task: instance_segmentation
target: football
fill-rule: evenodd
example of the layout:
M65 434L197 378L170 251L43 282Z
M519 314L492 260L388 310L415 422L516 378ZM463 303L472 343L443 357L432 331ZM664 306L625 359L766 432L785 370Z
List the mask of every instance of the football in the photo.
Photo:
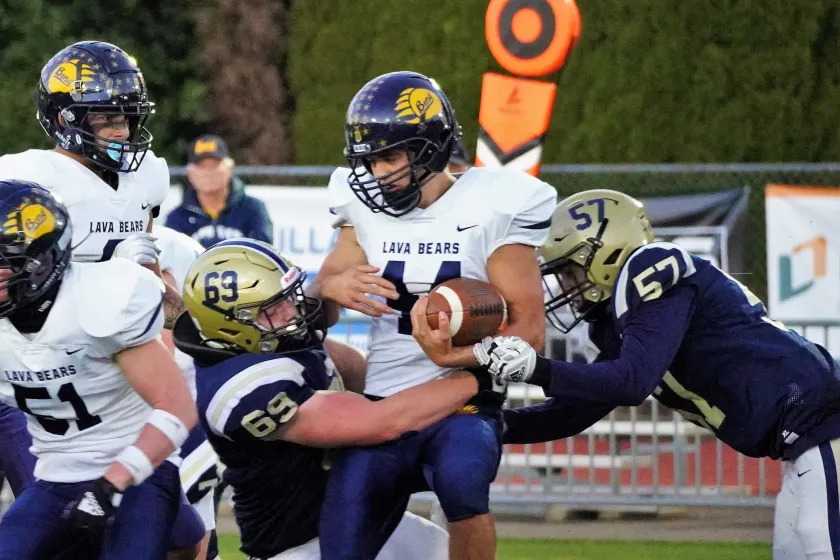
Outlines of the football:
M431 290L427 310L427 321L433 329L438 329L438 315L441 311L446 313L450 322L450 332L455 346L463 346L473 344L485 337L496 334L507 320L507 309L505 301L497 289L487 282L466 278L456 278L442 283Z

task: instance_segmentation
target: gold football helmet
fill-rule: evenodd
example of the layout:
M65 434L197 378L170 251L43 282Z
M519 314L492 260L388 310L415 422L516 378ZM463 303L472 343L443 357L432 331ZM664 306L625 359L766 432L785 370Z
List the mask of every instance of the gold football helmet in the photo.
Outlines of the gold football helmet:
M184 287L183 301L205 345L213 348L254 352L277 352L297 350L314 346L323 340L320 299L305 297L303 289L305 273L282 256L270 245L256 240L240 238L223 241L211 247L194 262L187 275Z
M576 193L560 202L554 212L548 240L540 249L542 260L541 270L546 290L546 313L552 325L562 332L568 332L591 312L597 304L610 298L621 268L635 249L654 240L651 225L641 202L621 192L605 189L596 189Z

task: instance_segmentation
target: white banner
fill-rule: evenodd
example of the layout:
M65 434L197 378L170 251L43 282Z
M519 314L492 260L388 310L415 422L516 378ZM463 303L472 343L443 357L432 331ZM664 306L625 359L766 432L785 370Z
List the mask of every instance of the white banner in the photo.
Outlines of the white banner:
M768 296L769 311L772 317L784 321L840 321L840 187L820 187L768 185L765 190L766 214L766 237Z
M248 185L246 193L265 202L274 227L274 245L282 255L306 271L310 280L315 277L324 259L334 244L337 231L332 228L333 215L329 211L326 187L301 187ZM368 319L359 313L345 310L339 323L330 329L330 336L343 340L363 351L367 350L369 323ZM163 223L168 212L180 203L182 191L180 187L173 185L161 209L161 214L157 221Z
M327 189L322 187L309 187L265 186L249 185L246 192L264 202L274 224L274 244L281 254L308 272L311 278L319 270L321 263L334 244L336 231L331 226L332 216L329 212ZM161 209L161 216L157 221L161 223L165 222L165 215L181 201L181 187L173 186Z

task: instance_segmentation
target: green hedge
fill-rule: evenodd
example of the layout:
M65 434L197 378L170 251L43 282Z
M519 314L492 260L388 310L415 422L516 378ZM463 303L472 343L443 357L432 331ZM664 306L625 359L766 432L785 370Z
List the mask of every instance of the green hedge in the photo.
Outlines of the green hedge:
M183 160L187 142L199 132L211 116L205 110L205 89L197 58L192 18L184 3L155 0L129 0L49 2L38 0L6 0L0 3L0 66L4 73L0 95L0 106L4 109L0 124L0 153L10 153L33 147L50 147L51 143L35 120L34 94L42 67L51 56L70 43L81 40L103 40L117 44L135 57L144 73L152 98L157 104L157 113L149 123L155 137L154 150L177 164Z
M543 157L545 162L646 162L833 161L840 159L840 140L837 132L840 121L840 77L837 3L831 0L800 2L752 2L748 0L723 0L715 2L671 2L659 0L578 0L583 19L583 37L559 78L558 98ZM293 93L298 102L294 125L299 163L332 163L340 159L342 113L354 91L370 77L394 69L410 68L434 75L451 96L464 126L468 145L474 148L481 73L498 69L483 41L484 0L383 2L376 0L355 0L351 2L297 2L294 11L290 74Z
M578 0L583 18L583 37L561 74L547 78L559 82L558 98L543 157L544 162L645 162L840 161L840 63L840 9L835 0L783 1L719 0L712 2L675 2L660 0ZM289 19L271 23L288 43L288 64L278 55L278 70L288 82L295 164L325 164L341 162L343 113L352 94L370 77L397 69L413 69L435 76L453 100L471 149L475 146L481 74L500 70L486 48L483 31L487 0L352 0L280 0L288 10ZM127 0L5 0L0 3L0 67L5 72L0 97L0 154L47 143L33 117L32 93L41 67L51 54L74 40L99 38L120 44L139 59L159 110L151 126L157 138L154 150L181 164L186 143L209 125L235 126L212 112L207 83L237 63L235 56L212 68L201 63L204 47L194 29L197 10L218 10L232 1L178 2ZM242 83L241 105L258 107L262 91ZM256 142L246 131L231 145L234 154ZM265 119L282 119L284 115L264 114Z

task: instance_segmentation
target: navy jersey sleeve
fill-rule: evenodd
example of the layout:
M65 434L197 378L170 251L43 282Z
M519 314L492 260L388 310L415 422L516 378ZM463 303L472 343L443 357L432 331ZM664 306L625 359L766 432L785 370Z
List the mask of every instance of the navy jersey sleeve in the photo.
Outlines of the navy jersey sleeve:
M564 399L579 399L613 406L626 405L638 405L650 394L661 380L676 355L689 324L693 310L695 292L693 286L679 285L668 290L658 298L638 305L626 313L622 320L620 349L617 357L590 364L571 363L551 360L541 361L543 371L539 377L547 395Z
M588 401L551 398L546 401L536 405L504 410L504 443L532 443L543 442L576 435L592 425L611 411L614 406Z
M253 364L234 375L218 388L207 407L206 416L209 429L218 435L231 439L252 438L263 439L275 432L278 427L292 419L301 405L316 392L308 386L303 376L303 366L290 358L276 358Z
M693 275L696 271L692 257L682 248L672 243L658 242L643 246L633 253L622 268L616 283L613 304L613 312L620 328L625 323L627 314L644 303L657 300L680 283L680 281Z

